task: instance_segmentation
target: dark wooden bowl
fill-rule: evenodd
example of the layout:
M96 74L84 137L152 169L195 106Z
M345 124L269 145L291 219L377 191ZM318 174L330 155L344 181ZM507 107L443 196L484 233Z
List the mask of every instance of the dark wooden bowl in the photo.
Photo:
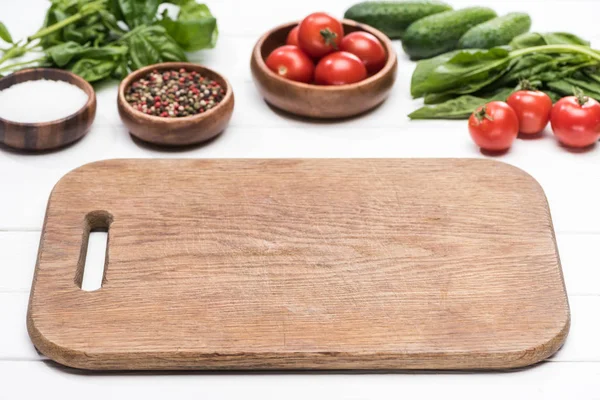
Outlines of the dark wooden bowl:
M133 135L144 141L159 145L170 146L184 146L204 142L218 135L225 129L231 118L234 106L234 95L230 84L225 78L216 72L201 65L184 62L171 62L147 66L131 73L121 82L118 92L118 108L121 119ZM172 70L182 68L191 71L196 71L202 75L218 82L225 91L225 96L217 106L201 114L186 117L174 118L166 118L148 115L133 108L125 99L125 91L131 84L153 70Z
M366 31L376 36L384 46L388 55L387 61L382 70L360 82L348 85L334 86L322 86L291 81L280 77L266 66L265 60L274 49L285 44L287 33L300 22L288 23L277 27L263 35L255 45L251 58L251 69L255 84L267 102L278 108L294 114L308 117L328 119L349 117L368 111L383 102L387 97L395 81L397 66L397 57L390 40L381 32L371 27L349 20L342 20L345 34L356 31Z
M96 108L96 96L93 87L86 81L80 77L68 71L48 68L34 68L17 72L0 79L0 90L3 90L15 84L27 81L46 79L65 81L82 89L88 96L88 101L80 110L73 114L64 118L48 122L32 123L20 123L0 118L0 143L16 149L30 151L43 151L63 147L83 137L88 131L95 118Z

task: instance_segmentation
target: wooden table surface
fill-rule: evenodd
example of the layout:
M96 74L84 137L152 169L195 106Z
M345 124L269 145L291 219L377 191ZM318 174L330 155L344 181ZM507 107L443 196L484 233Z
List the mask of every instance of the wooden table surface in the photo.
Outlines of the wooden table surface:
M500 373L435 373L353 374L320 373L218 374L209 373L93 374L64 369L38 355L29 341L25 326L26 307L47 198L55 182L68 171L88 162L110 158L157 158L422 157L484 157L469 139L464 121L410 122L405 116L420 103L409 97L410 76L414 65L403 55L399 42L394 42L400 56L398 80L388 101L371 113L358 119L334 123L316 123L288 117L275 112L262 101L251 80L249 62L252 46L262 32L285 21L297 19L313 11L322 10L341 16L352 1L303 0L298 2L220 0L207 2L219 20L220 38L216 49L192 54L191 59L222 72L234 86L236 107L230 126L222 136L205 146L178 152L163 152L134 141L120 122L116 107L116 84L104 85L98 89L98 114L90 134L74 146L59 152L41 155L21 155L0 148L0 398L15 399L59 393L65 399L85 397L91 399L138 397L162 399L176 394L179 398L314 399L356 399L461 397L466 398L600 398L600 255L597 250L600 244L600 146L581 154L569 152L558 146L549 133L541 140L518 141L511 151L498 159L524 169L539 181L547 194L554 221L572 314L571 332L564 347L550 360L529 369ZM595 0L510 0L502 2L461 0L450 0L456 8L469 5L490 5L500 14L512 11L529 11L533 20L533 31L569 31L592 40L593 45L600 46L600 32L596 29L600 3ZM41 0L3 1L1 19L15 37L24 37L40 27L48 3Z

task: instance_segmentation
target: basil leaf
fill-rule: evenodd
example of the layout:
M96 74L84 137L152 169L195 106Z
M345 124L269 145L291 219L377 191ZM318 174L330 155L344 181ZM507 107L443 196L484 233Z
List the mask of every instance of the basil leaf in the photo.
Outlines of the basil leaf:
M157 25L152 26L142 26L137 28L124 37L124 39L128 45L129 49L130 65L133 70L138 69L144 66L156 63L168 61L185 61L187 58L184 52L177 44L166 32L164 27Z
M123 59L116 67L111 73L111 77L115 79L121 80L127 76L129 72L127 66L127 62Z
M76 56L81 54L85 48L81 45L75 42L70 41L49 48L45 50L47 55L52 61L55 65L59 67L63 67L69 63Z
M195 0L181 0L173 2L181 7L176 20L171 19L165 11L162 15L160 23L174 40L186 51L195 51L207 48L214 48L218 35L217 22L206 5L197 3Z
M78 61L73 65L71 66L70 71L81 77L89 82L95 82L109 77L117 65L114 61L109 60L105 60L84 58Z
M155 20L160 0L118 0L118 4L124 19L128 26L133 29L134 28L143 25L151 24Z
M8 30L5 25L1 22L0 23L0 39L8 43L13 43L13 40Z
M515 89L510 88L503 88L488 97L481 97L469 95L464 95L435 105L425 106L409 114L409 118L414 120L421 119L466 119L479 107L491 101L505 101Z

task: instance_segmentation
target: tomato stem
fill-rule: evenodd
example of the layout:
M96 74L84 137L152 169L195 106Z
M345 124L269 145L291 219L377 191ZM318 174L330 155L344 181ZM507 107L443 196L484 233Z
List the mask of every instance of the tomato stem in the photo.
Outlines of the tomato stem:
M522 79L519 83L516 90L534 91L538 90L537 89L530 81L526 79Z
M487 119L490 121L494 121L493 117L488 114L487 111L486 106L484 106L477 110L476 110L474 114L477 120L481 123L484 120L482 119Z
M329 28L325 28L325 29L320 30L320 33L323 38L326 45L331 45L334 50L338 50L338 45L337 47L336 38L339 36L334 32L332 32Z
M586 96L581 88L577 87L574 86L573 89L574 96L576 97L579 105L582 106L583 106L588 102L589 98L590 97Z

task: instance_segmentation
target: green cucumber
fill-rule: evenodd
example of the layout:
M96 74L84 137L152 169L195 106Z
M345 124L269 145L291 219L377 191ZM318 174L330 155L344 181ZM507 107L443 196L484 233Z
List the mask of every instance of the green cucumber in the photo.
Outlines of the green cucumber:
M509 44L514 38L524 33L528 32L531 26L531 19L529 15L524 13L510 13L504 16L496 18L480 24L472 28L464 34L458 43L458 48L464 49L469 48L489 49L490 48Z
M408 26L414 22L424 17L445 11L452 10L451 6L440 1L434 0L408 0L406 1L369 1L356 4L350 7L344 14L344 18L352 20L369 25L379 30L392 39L401 39Z
M485 7L471 7L454 11L448 11L428 16L417 21L410 25L403 36L402 43L404 49L411 59L419 59L430 58L457 48L459 39L469 30L473 27L497 17L497 15L492 9Z

